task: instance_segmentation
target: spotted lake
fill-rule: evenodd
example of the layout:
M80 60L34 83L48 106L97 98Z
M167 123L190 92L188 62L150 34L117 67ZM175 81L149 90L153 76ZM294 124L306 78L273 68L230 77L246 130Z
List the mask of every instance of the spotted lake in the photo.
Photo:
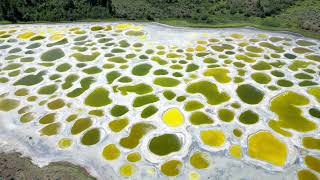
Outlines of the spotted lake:
M91 174L99 179L171 179L283 179L317 180L320 175L320 81L320 41L284 32L271 32L248 28L201 29L172 27L153 23L119 23L91 23L4 25L0 27L0 149L6 151L13 150L18 151L31 158L35 164L43 166L53 161L68 161L85 167Z

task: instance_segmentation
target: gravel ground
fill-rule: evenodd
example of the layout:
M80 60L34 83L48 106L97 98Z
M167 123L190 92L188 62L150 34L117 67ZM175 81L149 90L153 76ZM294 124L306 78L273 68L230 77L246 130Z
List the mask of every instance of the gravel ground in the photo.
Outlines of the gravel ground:
M30 159L25 157L21 157L21 153L0 153L0 180L91 180L96 179L89 175L85 169L67 162L57 162L51 163L47 166L41 168L33 164Z

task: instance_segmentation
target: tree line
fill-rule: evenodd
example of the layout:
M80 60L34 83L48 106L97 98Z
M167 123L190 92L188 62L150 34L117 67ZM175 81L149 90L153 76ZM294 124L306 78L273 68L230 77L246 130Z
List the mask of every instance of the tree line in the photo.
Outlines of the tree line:
M0 20L6 20L14 22L19 21L68 21L91 18L91 19L108 18L113 17L131 19L144 19L153 20L167 18L187 18L204 21L217 14L233 14L238 13L243 14L246 16L252 16L263 17L275 14L293 4L297 0L1 0L0 9Z
M82 19L87 18L94 18L92 19L111 17L112 15L111 4L111 0L1 0L0 7L0 19L9 21L13 22L22 21L69 21Z

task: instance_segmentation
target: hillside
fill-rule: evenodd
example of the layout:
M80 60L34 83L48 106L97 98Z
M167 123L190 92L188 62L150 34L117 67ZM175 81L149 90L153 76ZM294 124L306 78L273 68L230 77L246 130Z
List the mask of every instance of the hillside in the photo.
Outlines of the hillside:
M129 20L140 20L161 21L171 24L180 25L182 24L187 25L191 23L196 24L221 25L235 26L245 24L257 26L257 27L286 30L290 30L312 36L317 36L320 32L320 0L46 0L3 0L0 6L0 21L15 22L62 21L91 20L117 18Z

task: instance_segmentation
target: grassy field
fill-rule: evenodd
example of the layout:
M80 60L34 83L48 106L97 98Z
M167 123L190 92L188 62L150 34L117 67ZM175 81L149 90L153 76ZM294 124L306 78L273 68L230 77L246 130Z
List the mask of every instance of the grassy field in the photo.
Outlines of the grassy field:
M3 24L10 24L12 22L6 21L0 21L0 25Z

